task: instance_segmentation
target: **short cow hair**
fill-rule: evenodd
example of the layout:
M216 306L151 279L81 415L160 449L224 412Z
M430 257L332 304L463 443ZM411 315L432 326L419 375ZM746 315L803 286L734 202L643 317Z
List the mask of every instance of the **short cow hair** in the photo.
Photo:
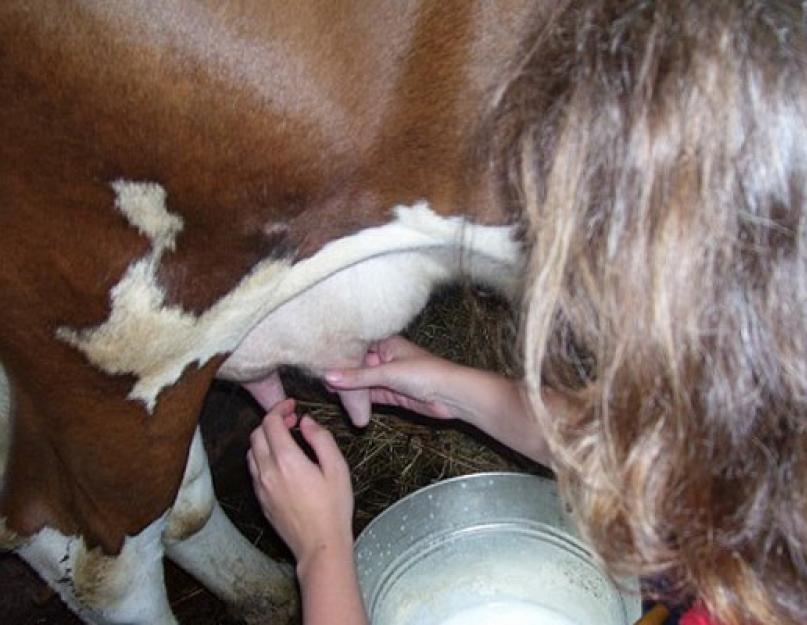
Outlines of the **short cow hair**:
M683 595L697 597L723 625L807 624L807 49L805 4L798 1L718 0L563 2L530 40L496 106L497 147L510 193L521 202L531 249L523 338L534 407L548 436L562 489L570 496L584 534L615 574L665 575ZM542 384L559 392L580 409L565 417L546 413L540 396Z

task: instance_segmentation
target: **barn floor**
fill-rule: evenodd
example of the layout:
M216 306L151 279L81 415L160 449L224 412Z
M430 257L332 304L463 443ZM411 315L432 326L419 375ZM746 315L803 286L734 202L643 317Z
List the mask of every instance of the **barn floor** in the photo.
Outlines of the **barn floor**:
M308 412L333 431L352 468L356 498L355 529L357 533L375 516L400 497L437 480L461 474L494 470L541 471L539 467L484 440L474 433L447 426L438 427L394 414L376 415L368 428L360 432L350 427L331 397L318 385L285 371L284 382L290 395L299 398L302 411ZM245 536L273 557L288 560L289 554L261 515L251 489L244 459L250 431L259 423L262 413L246 392L236 386L217 382L209 393L201 419L203 433L213 473L216 491L223 507ZM465 290L455 289L438 297L408 331L409 336L435 352L463 363L514 374L513 366L495 349L503 337L513 335L505 307L499 301L485 296L469 297ZM59 599L19 558L4 554L0 558L0 625L80 625L80 621L65 608ZM224 605L175 566L166 563L166 578L171 604L181 623L199 625L236 625L242 621L228 614Z

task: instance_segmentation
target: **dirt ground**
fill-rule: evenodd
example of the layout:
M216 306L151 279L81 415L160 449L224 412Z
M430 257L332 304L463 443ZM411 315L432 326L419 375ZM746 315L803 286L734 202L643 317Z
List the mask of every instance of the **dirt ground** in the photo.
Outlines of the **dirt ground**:
M333 398L318 385L291 372L282 372L288 393L300 399L302 408L333 430L352 468L356 501L355 532L359 532L370 520L399 498L434 481L457 475L490 470L519 470L538 473L542 469L465 429L419 422L410 416L379 412L365 431L351 429ZM244 460L250 431L259 423L262 413L252 399L238 386L216 382L209 394L200 420L217 491L221 505L246 537L272 557L288 560L290 555L261 515L251 489ZM436 352L467 364L513 373L516 368L496 347L512 339L512 326L505 306L489 296L467 297L462 290L453 290L437 298L425 313L408 329L408 335ZM80 621L65 608L58 597L18 558L4 554L0 558L0 625L79 625ZM166 563L166 579L171 605L181 623L199 625L234 625L242 622L228 613L224 605L174 565Z

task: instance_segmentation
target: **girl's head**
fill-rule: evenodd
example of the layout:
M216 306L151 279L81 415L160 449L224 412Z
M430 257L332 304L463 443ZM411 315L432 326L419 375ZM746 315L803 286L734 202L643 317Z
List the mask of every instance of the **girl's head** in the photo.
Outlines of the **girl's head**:
M521 204L532 250L525 303L525 352L536 411L547 431L562 485L571 496L584 533L614 572L665 576L677 583L682 594L696 596L725 624L807 623L807 46L805 6L801 1L701 0L564 2L536 31L498 102L496 140L509 193ZM561 419L542 410L539 382L560 391L580 408L578 415Z

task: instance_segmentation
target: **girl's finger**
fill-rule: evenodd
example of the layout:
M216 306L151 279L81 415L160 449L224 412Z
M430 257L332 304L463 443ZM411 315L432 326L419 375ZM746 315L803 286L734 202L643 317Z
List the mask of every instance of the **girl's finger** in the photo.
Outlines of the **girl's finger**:
M394 376L395 370L390 371L390 367L395 367L395 363L385 364L386 365L373 366L362 368L333 370L326 372L325 377L326 382L335 388L340 390L349 389L366 388L388 386L391 379L390 374L391 372Z
M399 335L394 335L379 342L377 351L380 358L385 363L404 358L409 358L428 354L428 352L416 344Z
M262 429L267 440L269 450L277 461L281 455L290 455L299 454L304 457L303 453L293 438L286 423L286 417L290 417L292 413L279 413L272 411L264 420L262 424Z
M364 358L363 366L368 367L372 367L377 366L383 362L377 352L367 352Z
M346 466L344 458L332 434L306 414L300 421L300 430L305 440L311 447L316 454L319 465L326 474L344 470Z
M254 457L251 447L247 452L247 463L249 472L253 479L257 479L259 477L260 473L258 466Z
M296 402L293 398L288 398L278 403L270 410L268 414L278 415L284 418L288 415L290 415L294 413Z
M260 426L252 433L251 440L253 447L256 451L256 459L260 462L263 457L271 458L272 454L272 436L270 432L269 424L276 421L285 424L286 419L296 419L295 410L296 403L294 399L286 399L275 405L265 416Z
M263 425L263 424L253 431L250 436L250 449L257 469L260 469L261 465L271 462L272 458L272 454ZM269 418L267 416L264 421Z

